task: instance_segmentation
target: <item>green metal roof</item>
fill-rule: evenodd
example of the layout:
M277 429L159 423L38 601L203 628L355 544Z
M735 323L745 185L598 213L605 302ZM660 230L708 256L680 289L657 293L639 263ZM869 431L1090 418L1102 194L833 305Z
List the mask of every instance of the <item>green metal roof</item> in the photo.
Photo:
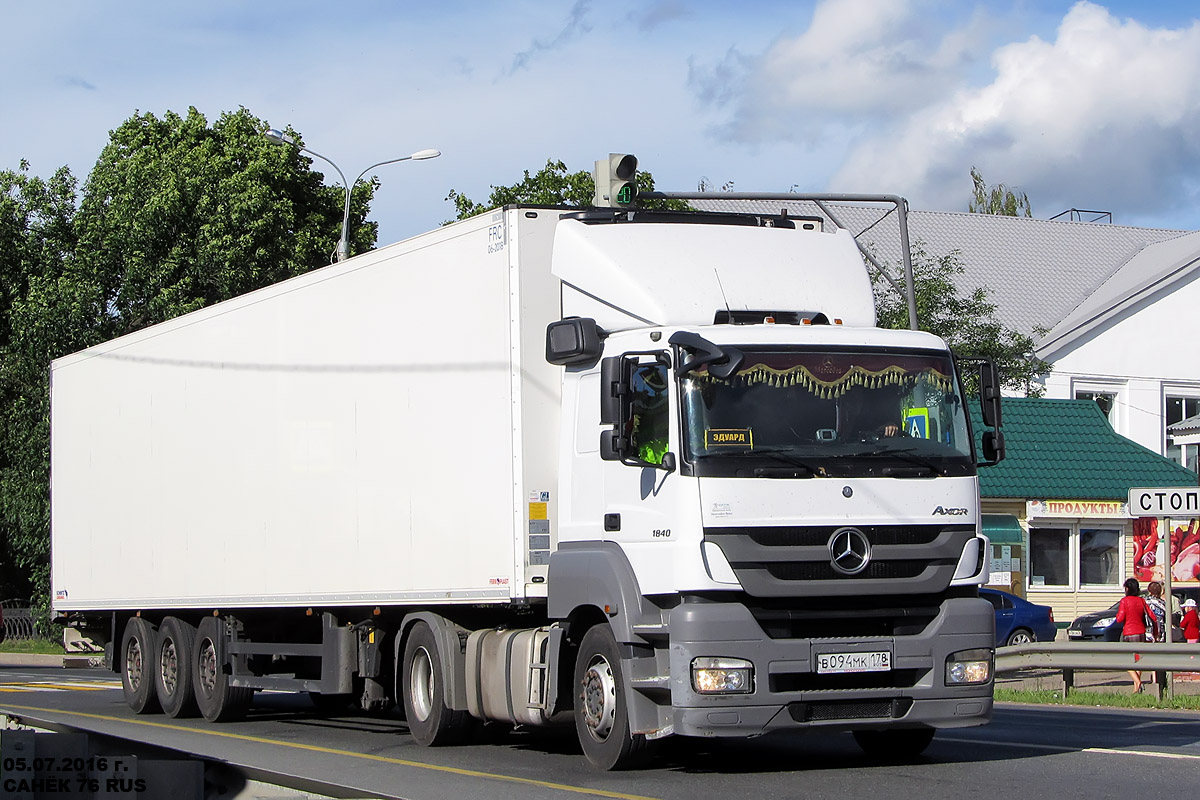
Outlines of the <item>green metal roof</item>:
M1126 500L1130 488L1144 486L1197 486L1198 474L1116 433L1096 403L1090 400L1061 400L1005 397L1003 401L1002 420L1007 452L1005 460L996 466L979 469L981 497L997 498ZM976 401L970 409L977 442L983 427Z

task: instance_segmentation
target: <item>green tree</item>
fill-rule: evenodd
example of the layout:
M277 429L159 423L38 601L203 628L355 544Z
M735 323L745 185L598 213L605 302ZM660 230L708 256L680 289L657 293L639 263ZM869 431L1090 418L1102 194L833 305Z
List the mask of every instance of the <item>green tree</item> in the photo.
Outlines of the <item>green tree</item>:
M29 174L29 163L22 161L18 171L0 171L0 555L0 597L29 597L37 580L43 583L48 566L46 553L44 485L31 493L31 482L21 479L43 455L41 446L49 437L33 435L29 414L32 404L29 389L31 380L45 394L45 378L42 370L31 375L27 363L16 354L16 343L26 336L22 314L29 297L60 281L75 240L72 225L75 210L76 182L68 169L62 167L48 181Z
M80 259L102 292L108 317L106 335L119 335L328 264L341 232L343 187L327 187L299 147L276 145L262 136L268 126L244 109L225 113L210 127L202 114L192 107L184 117L169 111L160 119L149 113L136 115L114 130L86 184L76 222ZM363 221L377 183L375 179L353 187L351 209L351 252L362 252L374 246L377 225Z
M268 126L244 109L223 114L212 126L193 108L186 116L137 114L115 129L85 185L76 211L74 179L64 169L47 183L20 173L0 173L0 265L0 493L0 531L5 538L5 564L27 581L32 598L44 603L49 592L49 362L62 355L328 264L340 235L344 196L342 187L328 187L297 146L277 146L262 135ZM351 250L358 253L374 246L376 225L364 220L377 183L374 179L354 186L351 205Z
M988 187L977 167L972 167L970 172L973 183L973 196L967 207L970 213L1032 217L1030 202L1026 192L1011 189L1003 183Z
M1040 396L1041 388L1036 379L1050 372L1051 365L1035 356L1034 339L1002 324L995 317L996 308L986 288L980 287L965 293L959 290L964 269L960 252L956 250L942 256L929 255L922 242L913 242L912 249L914 291L920 328L944 338L957 355L992 359L999 369L1004 388L1031 396ZM908 327L908 312L905 298L893 290L882 277L875 275L874 282L879 327L902 329ZM904 281L901 269L890 269L891 276L902 286Z
M544 167L532 175L525 169L522 180L508 186L493 186L487 202L477 202L452 189L446 199L453 202L459 220L512 204L524 204L577 207L591 207L595 191L594 177L590 171L568 172L566 165L560 160L548 159ZM643 208L685 210L689 208L685 202L674 200L648 200L638 203ZM638 191L647 192L655 190L652 173L638 170L637 177Z

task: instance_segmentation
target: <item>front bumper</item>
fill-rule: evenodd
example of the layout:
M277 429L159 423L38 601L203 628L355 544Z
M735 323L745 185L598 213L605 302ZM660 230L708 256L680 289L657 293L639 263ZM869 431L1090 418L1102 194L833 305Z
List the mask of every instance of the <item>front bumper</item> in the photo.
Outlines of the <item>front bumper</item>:
M673 734L695 736L752 736L780 730L826 727L842 730L899 727L953 728L980 725L991 720L993 681L971 686L945 686L945 659L952 653L969 649L994 649L994 609L988 601L975 598L945 599L936 618L919 634L864 638L770 639L745 606L737 603L685 603L672 610L670 666ZM746 694L702 695L692 690L691 660L704 656L747 659L754 664L754 691ZM892 653L892 669L886 672L820 675L816 671L816 656L821 653L866 652L886 649Z

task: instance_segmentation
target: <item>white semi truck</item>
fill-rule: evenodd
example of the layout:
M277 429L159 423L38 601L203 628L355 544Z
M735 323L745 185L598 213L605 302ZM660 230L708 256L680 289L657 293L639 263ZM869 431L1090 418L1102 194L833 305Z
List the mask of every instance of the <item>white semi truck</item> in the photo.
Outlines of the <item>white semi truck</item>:
M988 547L980 527L976 452L955 360L942 340L928 333L877 329L869 276L852 235L812 219L781 216L513 206L462 221L59 359L52 364L52 582L57 615L105 645L133 710L222 721L243 716L258 689L310 692L317 704L400 705L414 738L425 746L461 741L483 726L573 724L586 757L601 769L624 768L665 736L750 736L796 729L851 730L867 752L920 753L938 728L985 724L992 711L993 609L976 591L987 575ZM983 462L1003 456L995 373L985 365L980 374L986 421Z

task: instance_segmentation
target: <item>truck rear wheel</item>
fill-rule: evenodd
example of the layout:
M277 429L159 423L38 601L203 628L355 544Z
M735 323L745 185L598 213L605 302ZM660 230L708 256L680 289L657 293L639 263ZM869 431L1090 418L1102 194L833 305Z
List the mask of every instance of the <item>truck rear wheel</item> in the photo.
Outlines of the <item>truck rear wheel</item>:
M120 658L123 694L127 704L135 713L142 714L154 713L160 710L154 682L154 654L156 650L156 631L154 626L143 618L135 617L127 621L121 643Z
M155 650L154 669L154 685L159 702L164 712L169 716L175 718L195 716L198 712L192 678L192 662L195 645L196 629L189 624L175 617L166 617L160 626Z
M405 645L401 676L403 703L410 732L415 740L424 747L458 743L464 740L470 732L472 720L468 712L451 710L445 703L445 676L434 633L425 622L417 622L412 628Z
M577 687L574 714L576 732L585 756L595 766L604 770L625 769L639 764L645 757L647 745L644 735L631 733L623 684L623 676L617 644L611 629L607 624L600 624L588 629L581 642L575 665L575 683Z
M221 722L239 719L245 716L253 696L253 689L229 686L229 677L225 670L225 623L217 617L205 617L198 627L192 663L192 677L195 696L201 714L210 722Z
M854 731L853 735L858 745L868 757L879 760L892 761L905 760L917 757L927 748L934 738L936 731L931 728L913 729L865 730Z

